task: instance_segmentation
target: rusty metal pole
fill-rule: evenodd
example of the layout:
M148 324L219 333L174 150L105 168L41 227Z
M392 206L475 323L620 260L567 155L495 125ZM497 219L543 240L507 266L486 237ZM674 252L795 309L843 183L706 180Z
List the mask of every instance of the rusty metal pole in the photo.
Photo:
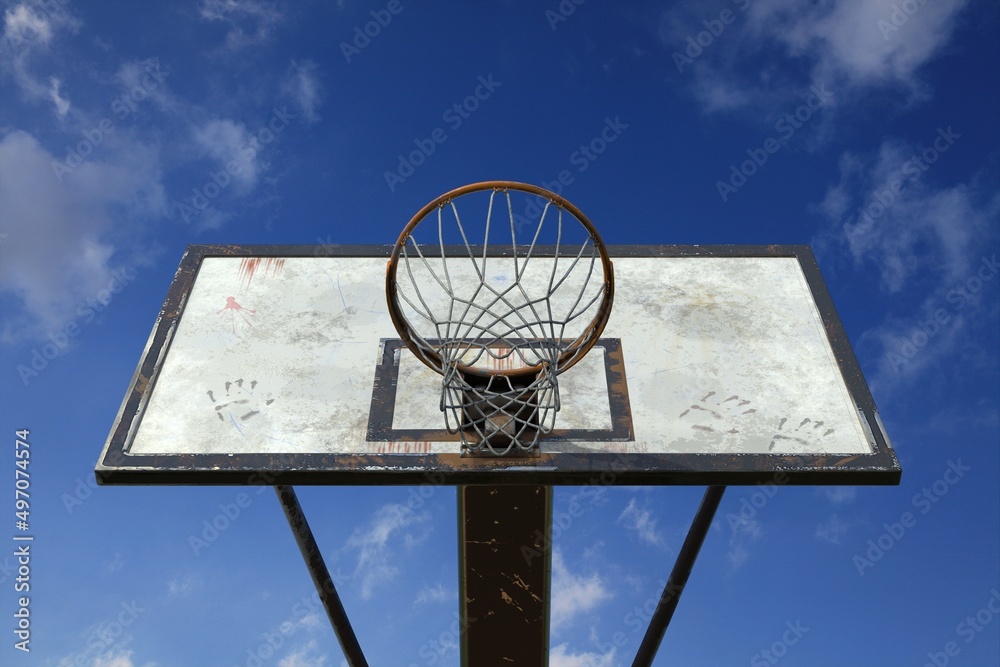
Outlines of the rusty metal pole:
M324 560L292 486L276 485L274 488L310 573L319 596L322 601L344 654L347 664L351 667L369 667L367 663Z
M462 665L468 667L537 667L545 667L548 663L551 555L552 487L523 485L486 486L475 485L458 487L459 525L459 580Z

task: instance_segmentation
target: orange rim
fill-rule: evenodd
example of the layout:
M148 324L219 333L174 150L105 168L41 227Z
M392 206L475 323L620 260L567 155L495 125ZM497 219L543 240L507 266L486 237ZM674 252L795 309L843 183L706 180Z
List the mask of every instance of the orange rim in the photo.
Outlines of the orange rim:
M519 182L494 180L470 184L451 190L428 203L413 216L404 228L394 246L387 264L386 279L386 294L390 317L401 338L410 350L429 367L439 373L444 362L437 352L419 347L410 332L411 327L403 314L397 297L396 280L399 257L415 228L432 212L463 195L487 190L504 191L511 190L525 192L540 196L572 214L588 232L600 256L604 277L604 297L593 319L583 332L560 356L559 373L569 369L595 345L609 320L614 298L614 279L613 266L604 243L598 231L586 216L573 204L559 195L543 188ZM536 374L542 369L540 364L512 370L482 369L460 365L459 370L463 373L480 376L499 375L514 377Z

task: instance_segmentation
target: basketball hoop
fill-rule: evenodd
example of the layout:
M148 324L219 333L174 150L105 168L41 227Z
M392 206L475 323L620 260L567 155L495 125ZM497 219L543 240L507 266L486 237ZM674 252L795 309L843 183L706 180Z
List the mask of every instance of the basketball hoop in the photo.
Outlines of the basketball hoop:
M442 376L441 408L449 432L460 434L463 455L537 456L539 438L551 432L560 406L558 376L579 361L597 342L610 316L614 292L613 266L598 231L582 212L563 197L537 186L505 181L487 181L454 189L424 206L405 227L395 245L387 265L386 290L389 311L396 330L413 355ZM459 200L467 207L479 203L485 207L485 223L479 236L462 223ZM471 267L475 280L454 281L449 267L463 264ZM418 242L415 235L423 231L432 242ZM524 227L531 242L517 242ZM497 208L506 219L494 225Z

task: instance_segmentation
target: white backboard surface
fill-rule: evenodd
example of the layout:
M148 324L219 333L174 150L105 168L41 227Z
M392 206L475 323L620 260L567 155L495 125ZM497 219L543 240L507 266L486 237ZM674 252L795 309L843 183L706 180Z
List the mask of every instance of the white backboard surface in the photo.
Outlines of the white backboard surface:
M163 314L145 356L152 359L149 376L137 372L135 414L123 433L120 456L153 460L188 455L362 455L404 457L459 453L458 437L442 437L445 416L439 410L440 378L401 345L386 308L384 251L370 256L202 256L178 312ZM683 253L666 256L622 256L612 248L616 300L601 341L585 359L560 377L561 410L556 419L557 430L586 436L542 439L541 450L550 459L565 454L748 455L850 458L886 453L873 434L873 420L862 412L828 336L828 328L798 256ZM623 364L627 402L612 409L608 382L621 383L605 369ZM390 359L391 392L379 399L375 367ZM510 258L491 258L491 271L502 273ZM628 430L612 430L613 411ZM382 421L386 427L373 439L372 422ZM456 263L453 280L470 279ZM412 436L422 431L439 434L435 440ZM130 413L128 396L118 421Z

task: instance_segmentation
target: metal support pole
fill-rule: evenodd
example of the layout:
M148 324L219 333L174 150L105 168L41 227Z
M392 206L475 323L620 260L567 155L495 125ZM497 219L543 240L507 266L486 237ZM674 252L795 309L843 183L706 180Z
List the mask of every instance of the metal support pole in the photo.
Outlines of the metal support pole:
M691 572L695 561L720 503L726 486L711 486L707 489L674 565L668 580L631 667L650 667L663 638Z
M276 485L274 488L307 566L319 596L322 601L339 642L349 667L369 667L367 663L323 558L292 486Z
M551 488L543 486L505 485L501 486L460 486L458 490L459 520L459 582L462 665L469 667L545 667L548 663L549 596L551 565Z

